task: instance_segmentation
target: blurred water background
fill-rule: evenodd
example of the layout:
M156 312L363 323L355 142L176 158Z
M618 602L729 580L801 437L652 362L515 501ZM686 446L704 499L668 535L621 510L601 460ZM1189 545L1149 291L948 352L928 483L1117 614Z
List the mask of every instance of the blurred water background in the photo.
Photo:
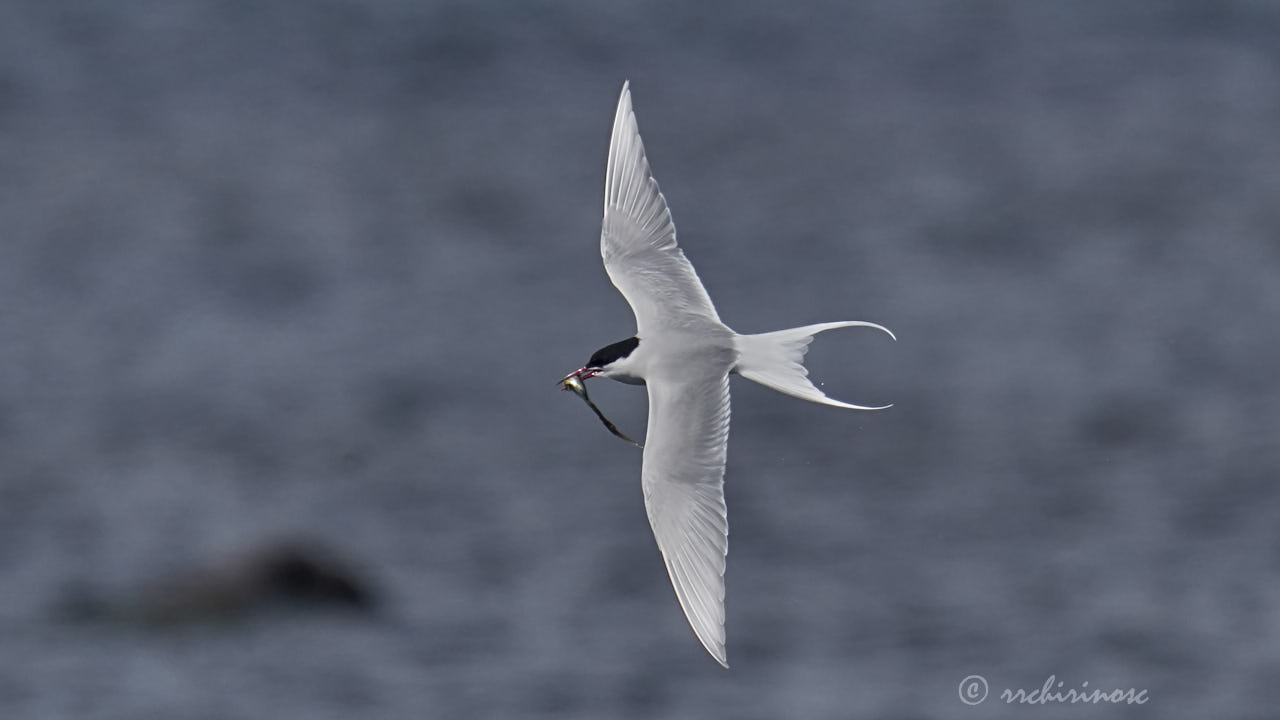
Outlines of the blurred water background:
M1280 404L1280 6L1266 2L489 2L383 0L262 3L9 0L0 18L0 718L616 718L1273 717L1280 704ZM735 379L729 475L728 672L706 656L682 618L647 526L638 482L640 457L553 383L597 348L634 332L628 308L604 276L597 249L605 149L622 79L632 80L640 125L685 246L728 325L746 333L843 318L883 322L900 341L865 330L823 335L810 354L813 374L834 397L893 409L861 414L808 404ZM256 601L159 624L137 620L159 589L282 543L315 549L345 566L377 601L359 612ZM1146 706L1007 706L999 690L1040 688L1051 674L1070 687L1146 689ZM595 382L592 395L626 432L642 433L646 403L641 389ZM962 704L956 686L971 673L986 677L992 694L977 710Z

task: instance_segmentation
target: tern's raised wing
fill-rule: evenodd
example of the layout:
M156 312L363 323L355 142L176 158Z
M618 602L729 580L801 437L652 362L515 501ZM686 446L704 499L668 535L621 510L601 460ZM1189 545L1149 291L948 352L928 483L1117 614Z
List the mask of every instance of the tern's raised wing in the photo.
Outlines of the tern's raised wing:
M721 370L675 381L658 378L648 378L649 415L642 474L647 514L676 593L691 626L706 649L727 668L725 648L724 573L727 548L727 525L723 486L730 412L728 372Z
M719 322L717 313L694 269L677 245L675 228L665 201L649 167L633 110L628 84L624 84L615 116L607 165L601 247L605 268L612 281L631 306L636 317L638 337L652 336L652 331L686 326L708 320Z

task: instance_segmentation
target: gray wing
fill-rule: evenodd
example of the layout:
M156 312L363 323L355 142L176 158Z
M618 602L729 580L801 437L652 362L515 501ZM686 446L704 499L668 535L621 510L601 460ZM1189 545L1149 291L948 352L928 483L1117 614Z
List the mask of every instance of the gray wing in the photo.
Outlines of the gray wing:
M691 264L677 245L675 229L667 205L648 164L631 102L629 84L623 84L613 127L607 166L601 248L604 265L611 280L631 306L636 317L638 337L653 336L646 331L685 326L709 319L719 323L718 314Z
M642 474L646 510L674 589L688 620L703 646L723 665L728 668L725 649L724 573L727 548L727 523L723 487L730 413L728 372L720 371L677 381L649 377L647 384L649 399L649 415Z

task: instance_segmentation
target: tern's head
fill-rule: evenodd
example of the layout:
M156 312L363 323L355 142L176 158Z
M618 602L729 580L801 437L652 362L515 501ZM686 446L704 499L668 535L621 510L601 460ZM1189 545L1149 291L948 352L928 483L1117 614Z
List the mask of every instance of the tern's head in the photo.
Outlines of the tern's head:
M564 389L572 389L564 383L572 377L583 381L598 376L633 383L642 382L641 378L635 374L628 361L639 344L640 340L634 336L597 350L583 367L566 376L561 382Z

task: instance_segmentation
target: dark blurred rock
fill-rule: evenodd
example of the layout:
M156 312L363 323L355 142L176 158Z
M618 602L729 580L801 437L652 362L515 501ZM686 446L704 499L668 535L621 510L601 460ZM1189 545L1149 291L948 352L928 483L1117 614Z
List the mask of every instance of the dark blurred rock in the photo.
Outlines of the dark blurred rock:
M369 613L375 609L375 596L366 581L326 551L307 543L284 542L260 546L220 564L193 567L175 577L164 579L117 600L105 599L88 588L74 588L66 593L61 609L63 615L75 620L116 620L152 625L164 625L232 620L267 611L297 612L319 609L328 609Z

